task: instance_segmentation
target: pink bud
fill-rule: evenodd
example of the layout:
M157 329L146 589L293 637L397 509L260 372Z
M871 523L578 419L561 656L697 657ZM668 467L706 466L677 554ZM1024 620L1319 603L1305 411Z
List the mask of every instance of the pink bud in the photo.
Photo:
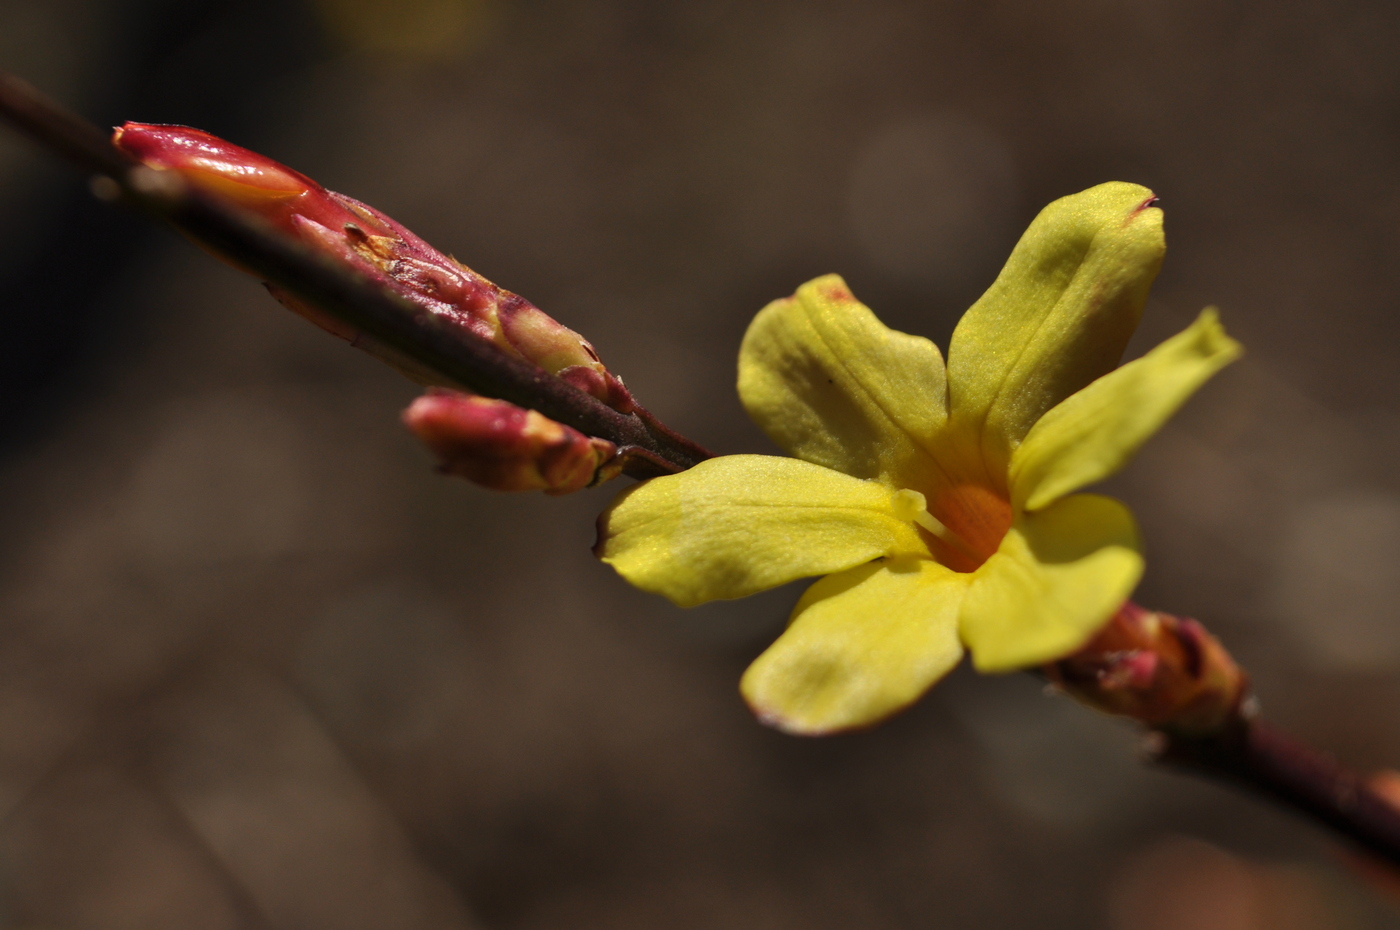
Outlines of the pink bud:
M127 123L114 131L112 143L149 167L176 170L189 181L258 214L285 232L293 232L292 218L297 215L334 228L358 218L333 199L332 194L311 179L267 157L235 145L206 132L185 126Z
M175 170L192 183L262 217L282 231L390 289L424 309L496 345L503 352L526 360L625 413L636 408L625 386L603 366L588 340L548 316L524 298L501 288L436 249L378 210L320 186L315 181L266 157L196 129L177 126L128 123L114 131L113 144L153 168ZM384 360L425 384L441 384L441 377L278 288L271 293L297 313Z
M615 471L605 467L613 464L618 449L610 442L590 437L532 411L498 400L435 389L415 400L404 413L405 424L439 457L443 470L495 490L542 490L551 495L568 494L613 476Z
M1133 690L1141 691L1152 686L1161 659L1155 652L1133 649L1105 656L1103 668L1099 673L1099 685L1106 690L1115 691Z
M1044 668L1047 678L1081 701L1110 713L1128 716L1154 727L1186 734L1212 734L1239 717L1248 688L1248 678L1220 643L1196 620L1150 611L1130 602L1124 604L1099 633L1076 653Z

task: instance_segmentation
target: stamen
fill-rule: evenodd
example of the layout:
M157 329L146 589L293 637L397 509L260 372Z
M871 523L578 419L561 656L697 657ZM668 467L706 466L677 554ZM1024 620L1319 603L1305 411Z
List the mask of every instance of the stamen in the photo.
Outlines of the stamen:
M918 492L903 488L897 494L898 508L903 511L900 516L916 524L944 543L966 556L980 562L974 549L963 539L931 514L928 510L925 496Z
M931 515L925 508L914 514L913 521L937 537L945 539L953 535L947 527Z

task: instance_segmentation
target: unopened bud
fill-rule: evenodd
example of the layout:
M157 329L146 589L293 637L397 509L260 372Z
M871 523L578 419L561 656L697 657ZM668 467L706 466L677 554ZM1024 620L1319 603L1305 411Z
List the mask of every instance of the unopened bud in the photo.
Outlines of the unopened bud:
M398 293L416 305L492 343L506 353L526 360L625 413L636 407L621 381L608 371L589 342L518 295L501 288L437 250L380 211L325 188L308 177L273 160L202 131L189 127L128 123L114 131L113 144L152 168L173 170L193 184L259 216L283 232ZM274 296L295 312L386 361L422 383L442 384L440 377L281 289L269 287Z
M508 402L443 390L433 390L415 400L404 413L405 424L438 456L443 470L497 491L542 490L551 496L571 493L616 475L617 448L613 443L589 436Z
M1220 643L1198 621L1150 611L1128 601L1098 634L1077 653L1044 668L1047 677L1071 696L1104 712L1131 717L1155 728L1179 734L1196 736L1214 734L1241 716L1248 687L1247 677Z

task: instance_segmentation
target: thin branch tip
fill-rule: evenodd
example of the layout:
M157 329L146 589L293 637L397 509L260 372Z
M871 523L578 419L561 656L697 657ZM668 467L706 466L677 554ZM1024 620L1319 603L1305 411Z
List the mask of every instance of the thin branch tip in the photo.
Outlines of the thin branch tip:
M587 435L646 452L629 460L622 471L637 477L652 477L662 462L664 473L683 470L710 456L707 451L664 426L646 411L623 413L528 361L505 354L484 338L425 313L354 270L332 264L250 214L184 181L177 172L148 168L111 144L109 135L12 74L0 71L0 115L25 135L93 175L89 188L100 201L126 203L169 223L275 287L311 304L439 374L446 383L530 409Z

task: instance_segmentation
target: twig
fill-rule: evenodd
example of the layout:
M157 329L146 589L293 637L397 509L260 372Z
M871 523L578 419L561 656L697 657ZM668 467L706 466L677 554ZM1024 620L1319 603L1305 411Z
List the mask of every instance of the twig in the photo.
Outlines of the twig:
M1256 703L1249 695L1249 678L1221 643L1195 620L1146 609L1130 600L1077 652L1042 668L1047 679L1074 699L1101 711L1137 720L1150 728L1152 760L1164 766L1233 784L1311 817L1392 863L1400 865L1400 812L1367 787L1363 779L1257 719Z
M683 470L710 456L703 448L663 426L649 415L623 414L526 361L507 356L485 340L461 328L451 326L348 269L314 253L245 212L231 207L183 182L174 172L159 172L140 165L112 146L104 133L12 75L0 71L0 114L35 140L104 180L93 185L99 195L126 201L229 256L252 273L284 289L419 362L470 391L525 407L593 436L646 453L626 457L625 472L639 478Z
M1164 741L1154 759L1164 766L1232 784L1302 813L1346 837L1364 849L1400 867L1400 811L1367 786L1363 780L1328 757L1260 721L1240 722L1215 737L1188 737L1161 733Z

